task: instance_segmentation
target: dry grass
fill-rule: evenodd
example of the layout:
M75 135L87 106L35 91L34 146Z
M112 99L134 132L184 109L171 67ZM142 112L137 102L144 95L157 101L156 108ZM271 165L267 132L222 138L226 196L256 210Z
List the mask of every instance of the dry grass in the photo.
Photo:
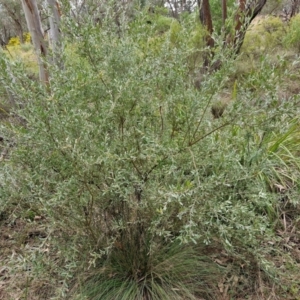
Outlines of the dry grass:
M278 239L269 241L266 249L273 245L275 251L268 254L268 260L274 263L277 271L281 275L277 284L269 280L263 271L252 259L249 253L250 264L246 265L235 256L229 255L216 243L206 248L206 254L212 257L214 261L226 270L223 277L216 284L215 299L226 300L236 299L267 300L300 300L300 277L299 273L300 265L300 222L298 217L283 204L281 218L278 222ZM60 278L49 270L44 269L39 277L36 272L37 267L36 262L31 259L38 255L42 255L54 261L59 261L59 253L52 253L50 241L48 241L47 224L47 219L39 219L32 221L20 218L14 220L10 218L3 217L1 221L0 246L0 300L9 300L28 299L32 300L51 299L61 299L59 295L61 284ZM279 286L284 286L285 290Z
M8 46L5 48L4 52L11 60L15 62L19 62L23 63L28 72L34 74L38 73L38 66L37 57L35 53L34 52L33 46L29 44L22 44L24 45Z

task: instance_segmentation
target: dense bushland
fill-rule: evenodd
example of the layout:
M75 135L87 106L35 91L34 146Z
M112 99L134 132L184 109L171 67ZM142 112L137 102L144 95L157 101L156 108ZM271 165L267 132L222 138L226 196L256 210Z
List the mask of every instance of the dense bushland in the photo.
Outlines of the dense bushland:
M297 296L300 287L298 278L284 274L294 261L281 245L283 237L277 232L284 229L280 218L288 218L291 223L299 209L299 95L281 96L285 89L283 80L292 80L283 72L289 68L291 75L300 62L295 59L291 68L283 57L274 63L273 57L261 54L254 67L243 65L244 73L240 71L241 62L219 48L213 59L223 61L221 68L213 73L203 73L201 66L204 50L200 38L206 34L193 16L185 16L180 22L161 15L153 15L146 11L136 14L134 20L128 20L124 14L121 27L116 25L114 16L107 12L105 21L96 26L89 18L79 27L72 26L72 20L66 17L62 28L66 33L61 57L64 69L49 64L51 78L48 86L29 80L23 65L1 57L1 83L21 107L13 112L24 122L1 122L1 131L9 143L13 142L8 160L2 161L0 202L2 213L10 213L15 217L34 221L37 215L45 219L47 236L40 247L47 243L48 251L34 250L24 260L32 265L32 278L38 278L42 271L53 288L51 297L79 299L217 299L227 296L244 298L255 292L261 299L272 296L270 288L275 285L277 294ZM50 281L53 276L64 283L60 288ZM296 45L292 34L287 36L289 43ZM286 259L279 267L277 263L283 255ZM195 77L200 77L200 84L195 87ZM299 222L294 222L295 230L299 230ZM280 38L271 34L272 41Z

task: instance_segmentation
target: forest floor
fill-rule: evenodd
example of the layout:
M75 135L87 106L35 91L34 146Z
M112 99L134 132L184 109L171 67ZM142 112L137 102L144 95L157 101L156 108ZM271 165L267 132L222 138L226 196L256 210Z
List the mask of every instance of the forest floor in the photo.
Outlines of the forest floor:
M53 261L59 260L59 253L51 253L51 242L49 239L50 234L47 227L47 219L37 215L33 220L26 218L19 218L13 219L10 217L1 215L1 221L0 243L0 300L36 300L59 299L55 296L62 287L63 283L58 278L53 270L53 276L51 279L51 270L47 270L47 275L43 273L42 267L40 276L32 273L32 268L38 269L36 258L44 255L50 256ZM269 241L268 243L274 246L274 252L270 259L276 266L279 271L284 273L288 282L281 282L282 286L286 285L286 291L278 294L277 286L265 280L263 272L257 268L253 268L252 276L255 278L255 285L249 286L243 272L243 266L241 262L235 261L223 251L219 252L218 248L209 248L207 251L221 267L236 270L226 274L216 285L216 296L218 293L216 300L241 300L245 299L252 300L265 300L269 299L288 300L300 300L300 288L297 284L300 279L300 230L300 222L295 222L295 217L291 210L283 205L283 209L280 221L279 219L281 230L276 231L279 239ZM283 256L275 254L280 247L287 254ZM294 279L286 275L290 273ZM290 284L295 281L295 286ZM234 294L234 299L230 296Z

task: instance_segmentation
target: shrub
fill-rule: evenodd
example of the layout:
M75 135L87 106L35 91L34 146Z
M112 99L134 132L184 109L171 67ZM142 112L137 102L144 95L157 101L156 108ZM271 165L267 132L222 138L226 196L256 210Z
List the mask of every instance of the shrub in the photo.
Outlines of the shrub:
M70 47L62 58L65 68L50 67L52 76L48 87L26 81L22 67L14 66L15 83L10 80L11 70L6 60L2 57L1 79L25 106L19 113L26 121L26 126L12 125L5 129L16 141L17 146L11 154L11 159L6 166L1 201L9 205L17 204L27 210L45 216L51 226L51 242L62 257L67 282L73 284L73 297L93 299L140 299L144 297L155 299L195 299L208 294L203 285L218 285L219 270L213 261L206 258L212 247L216 253L224 253L240 263L240 272L251 274L254 265L256 270L262 270L274 280L274 266L269 262L270 240L274 238L279 197L271 188L282 182L275 176L297 170L296 154L299 150L295 144L293 159L286 156L289 151L278 151L289 144L282 142L290 129L289 121L298 114L294 108L274 104L275 92L279 81L275 69L265 61L261 61L261 69L249 76L244 85L234 84L233 101L223 108L223 114L214 119L210 112L212 103L224 103L218 99L229 78L235 72L233 63L221 52L214 55L223 62L221 69L209 75L204 75L200 90L195 89L189 80L190 71L187 60L196 48L189 48L189 43L172 42L168 33L161 36L159 52L144 49L145 32L131 29L120 32L104 24L100 30L91 23L75 28L76 46ZM250 88L254 83L266 91L266 101L260 101L257 91ZM192 30L185 25L180 28L183 35ZM290 189L297 190L296 183ZM66 276L74 275L72 281Z
M9 40L8 45L9 46L15 46L20 45L20 41L19 37L13 37Z
M69 237L77 259L77 268L89 273L85 258L90 262L95 262L95 277L87 277L88 286L99 277L105 277L120 264L126 264L113 281L128 280L136 293L142 293L140 286L143 282L158 298L164 294L178 297L195 297L203 288L205 276L201 274L203 252L196 253L193 246L175 246L181 241L189 245L193 241L197 241L201 236L195 226L197 216L185 208L201 205L197 196L198 184L194 184L198 171L189 158L188 145L201 139L203 129L198 117L205 114L205 103L210 101L207 95L203 96L203 101L199 101L199 95L191 84L183 95L186 85L187 66L184 62L186 52L170 45L169 36L162 40L160 52L148 52L145 60L136 55L139 40L125 35L121 40L108 31L94 32L78 44L71 64L66 57L66 70L51 70L55 75L51 80L51 95L37 87L24 91L21 85L12 87L27 106L21 113L28 125L20 131L15 129L18 146L11 158L14 174L23 174L17 181L15 188L8 191L11 201L19 203L28 210L44 215L53 220L53 230L59 230ZM160 264L167 265L174 257L179 261L164 274ZM191 264L199 265L198 271L190 277L184 275L190 271ZM218 271L211 261L211 272L216 275ZM128 273L125 268L129 261L133 269ZM191 261L186 261L187 253L191 253ZM181 291L176 291L180 286L185 288ZM95 49L89 54L90 49Z
M271 53L274 49L282 46L284 41L285 31L286 31L285 26L281 20L277 17L269 16L271 17L266 17L260 20L255 24L250 26L246 34L244 42L242 48L242 52L249 54L260 55L262 52L267 53Z
M300 16L299 14L295 16L290 20L290 21L287 33L284 40L287 47L292 47L296 48L300 53Z

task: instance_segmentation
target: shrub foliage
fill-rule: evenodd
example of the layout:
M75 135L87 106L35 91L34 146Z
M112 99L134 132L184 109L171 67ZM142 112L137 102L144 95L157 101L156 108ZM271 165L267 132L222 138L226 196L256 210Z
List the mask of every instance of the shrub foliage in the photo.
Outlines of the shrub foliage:
M223 67L215 73L203 76L200 89L194 87L192 78L197 70L191 70L189 59L200 50L191 43L186 43L182 37L194 30L189 20L180 24L174 21L162 33L157 33L158 24L145 23L145 14L120 28L112 26L115 18L109 19L97 27L88 19L83 26L74 28L65 20L66 39L64 43L64 70L51 66L51 79L48 87L32 82L24 89L24 82L29 83L18 64L11 70L7 61L2 60L1 79L22 105L22 109L16 113L26 121L25 126L13 125L3 128L6 135L13 138L16 144L4 169L5 175L1 201L9 205L18 205L45 217L51 224L51 239L67 262L66 271L73 274L73 297L92 299L195 299L201 295L209 298L213 291L204 288L216 282L220 271L212 260L207 259L207 249L213 245L220 251L224 250L250 269L253 263L270 278L277 279L269 259L270 247L265 245L275 234L280 198L275 189L281 186L290 193L296 192L298 187L298 135L299 121L295 111L285 103L280 103L275 92L279 84L279 74L268 60L262 60L260 72L232 85L230 78L235 71L233 62L220 52L215 54L216 59L224 60ZM219 102L224 89L232 91L232 100L227 106L221 118L213 118L210 112L212 103ZM262 100L253 86L263 85L267 92ZM16 81L11 82L12 71ZM295 198L292 205L297 206Z

